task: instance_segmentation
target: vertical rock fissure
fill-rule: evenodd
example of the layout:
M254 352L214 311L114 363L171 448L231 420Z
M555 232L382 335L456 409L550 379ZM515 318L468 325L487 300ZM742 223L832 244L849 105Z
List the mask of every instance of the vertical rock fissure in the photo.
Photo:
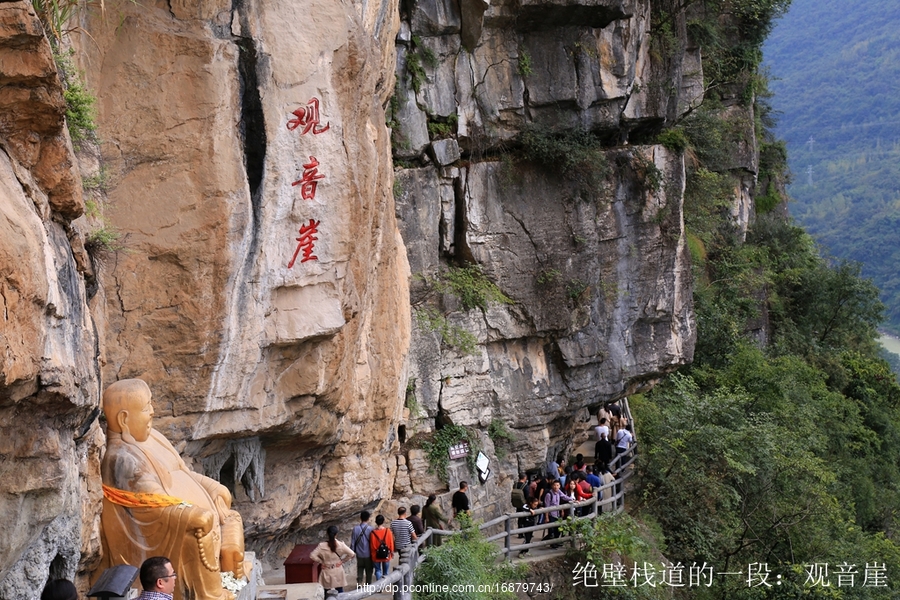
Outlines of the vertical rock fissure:
M223 39L230 38L238 50L237 64L240 108L240 116L237 132L243 149L245 172L250 195L249 222L241 225L243 234L236 249L235 269L229 280L226 295L228 308L221 337L219 356L213 369L205 414L196 424L194 434L196 438L203 437L215 420L208 415L224 408L227 397L246 398L245 390L250 377L234 377L238 369L246 374L259 357L243 356L239 340L244 339L251 320L243 317L249 313L254 294L255 283L253 274L256 269L262 233L262 213L267 139L264 113L260 89L260 65L265 58L253 36L250 17L253 13L254 7L244 0L234 0L232 4L232 21L230 30L221 27L214 33Z
M251 36L244 36L235 41L239 49L238 66L240 84L241 112L239 132L243 145L245 169L250 192L253 227L249 258L255 254L261 218L262 186L267 142L264 115L259 87L257 69L258 55L255 42ZM240 17L243 32L247 30L246 19L241 13ZM241 4L236 7L240 10Z
M472 252L468 245L467 241L466 196L468 174L465 170L461 170L460 177L454 182L454 193L455 207L454 218L455 222L454 226L456 258L462 262L475 262Z

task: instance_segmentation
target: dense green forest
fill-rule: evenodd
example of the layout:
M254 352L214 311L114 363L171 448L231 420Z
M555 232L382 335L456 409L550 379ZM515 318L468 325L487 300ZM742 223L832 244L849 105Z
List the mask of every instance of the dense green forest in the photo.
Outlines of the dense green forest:
M877 290L848 265L833 266L821 258L808 235L793 225L765 216L758 221L746 243L738 244L723 235L714 245L701 275L723 283L711 284L696 295L699 341L694 363L648 395L631 400L643 450L640 466L643 499L639 516L660 525L666 558L686 564L710 563L723 572L747 572L751 565L765 564L774 587L748 587L745 577L724 578L708 589L693 589L686 598L896 598L900 592L900 551L897 509L900 505L900 388L886 363L879 359L875 338L880 306ZM773 336L763 349L743 334L743 326L758 310L727 285L732 280L752 286L762 278L769 287L770 318ZM862 586L867 568L884 568L887 587ZM856 571L855 584L839 586L838 573ZM815 585L814 568L832 586Z
M643 450L639 464L641 498L632 514L659 532L655 544L671 563L714 566L715 571L743 575L717 578L711 586L674 590L677 597L733 599L780 598L898 598L900 587L900 384L880 354L876 333L885 313L877 287L861 273L858 263L825 258L809 233L770 210L786 173L784 146L774 137L770 95L756 65L747 63L730 81L707 82L710 91L703 107L679 126L689 140L686 151L697 157L686 194L685 219L692 240L698 339L694 362L646 395L631 400ZM803 66L811 91L790 100L816 113L785 128L791 165L809 134L817 138L811 154L799 154L801 161L816 155L821 172L814 191L844 189L844 205L823 211L824 201L797 200L798 212L821 230L815 231L828 246L836 255L862 260L876 255L889 263L889 241L899 252L898 228L882 218L898 197L886 182L860 193L862 177L849 187L836 173L866 162L846 151L848 142L886 169L895 140L872 141L867 123L887 120L896 99L885 100L892 80L867 81L858 60L890 60L896 50L887 47L887 22L900 14L900 5L872 1L884 11L877 17L853 3L795 1L799 10L829 11L829 19L805 17L806 30L781 43L786 54L796 47L807 59ZM730 100L718 90L743 86L752 88L761 158L756 220L744 239L716 209L727 186L708 186L710 179L728 177L715 157L728 154L728 137L717 135L716 106ZM858 77L870 83L871 98L850 108L846 95ZM766 31L785 3L771 2L755 31ZM831 49L845 61L843 68L819 62ZM871 235L868 243L852 243L854 226ZM837 105L833 122L821 122L827 102ZM851 47L839 40L844 32L860 36ZM849 247L868 247L868 254L850 254Z
M711 566L715 572L737 575L712 577L711 585L639 587L591 597L736 599L825 598L894 599L900 595L900 384L880 354L876 331L885 316L878 288L861 273L859 263L823 257L816 242L805 230L771 210L784 200L780 188L787 179L787 158L809 133L803 129L786 147L773 133L771 98L755 52L787 2L752 0L720 3L712 0L693 4L688 28L715 43L703 59L708 93L702 107L660 136L660 142L682 149L690 159L685 204L685 220L693 261L698 339L694 361L647 394L631 398L641 450L638 495L624 525L599 524L584 544L590 556L630 555L638 566L660 556L689 572L690 567ZM737 144L722 107L753 106L760 155L760 182L756 194L756 219L744 238L725 215L734 176L728 159ZM851 55L879 52L881 21L838 2L821 2L835 11L830 26L836 31L872 32L869 45L843 49ZM855 75L807 63L820 79L816 92L836 103L847 88L836 80ZM833 32L807 32L806 45L838 43ZM839 141L829 156L827 130L813 152L842 161ZM874 97L867 117L885 120L890 109ZM887 191L873 203L865 218L874 219L887 208ZM828 215L849 241L850 215ZM885 245L897 229L872 227ZM863 126L848 110L839 120ZM882 3L885 13L900 15L900 8ZM881 97L892 83L881 81ZM845 213L861 213L848 202ZM872 253L889 251L869 244ZM628 526L631 517L642 526Z
M900 184L900 97L895 92L900 71L900 4L894 0L861 0L851 3L841 0L794 0L787 15L780 19L765 44L765 56L772 78L773 104L781 114L776 132L787 144L793 181L789 191L794 201L789 209L802 225L836 257L862 262L863 272L881 288L886 310L885 329L900 333Z

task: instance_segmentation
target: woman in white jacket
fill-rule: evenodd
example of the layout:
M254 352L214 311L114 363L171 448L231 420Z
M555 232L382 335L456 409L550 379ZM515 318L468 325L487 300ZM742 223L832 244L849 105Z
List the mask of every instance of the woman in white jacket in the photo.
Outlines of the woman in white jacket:
M336 538L338 531L337 526L332 525L327 528L328 541L320 543L310 555L310 559L322 565L319 577L319 583L326 589L336 589L339 593L343 593L343 586L347 583L343 564L353 558L355 554L348 546Z

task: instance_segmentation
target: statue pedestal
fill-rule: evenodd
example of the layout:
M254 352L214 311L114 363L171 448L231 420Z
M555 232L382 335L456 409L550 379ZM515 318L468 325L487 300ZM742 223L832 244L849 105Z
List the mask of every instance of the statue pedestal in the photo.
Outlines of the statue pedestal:
M236 600L256 600L258 588L265 583L262 580L262 566L257 560L254 552L245 552L245 563L249 563L253 565L251 571L247 574L248 578L248 582L237 595Z

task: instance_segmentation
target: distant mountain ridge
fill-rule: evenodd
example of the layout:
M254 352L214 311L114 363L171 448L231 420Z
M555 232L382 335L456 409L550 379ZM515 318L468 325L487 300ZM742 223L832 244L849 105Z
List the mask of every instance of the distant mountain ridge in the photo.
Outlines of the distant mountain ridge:
M788 192L795 201L790 207L791 214L837 258L862 262L864 275L872 278L882 291L888 329L900 333L900 173L900 31L900 4L894 0L863 0L849 4L842 0L794 0L788 14L778 21L763 50L772 80L769 87L776 93L772 103L780 113L777 134L788 142L790 168L795 176Z

